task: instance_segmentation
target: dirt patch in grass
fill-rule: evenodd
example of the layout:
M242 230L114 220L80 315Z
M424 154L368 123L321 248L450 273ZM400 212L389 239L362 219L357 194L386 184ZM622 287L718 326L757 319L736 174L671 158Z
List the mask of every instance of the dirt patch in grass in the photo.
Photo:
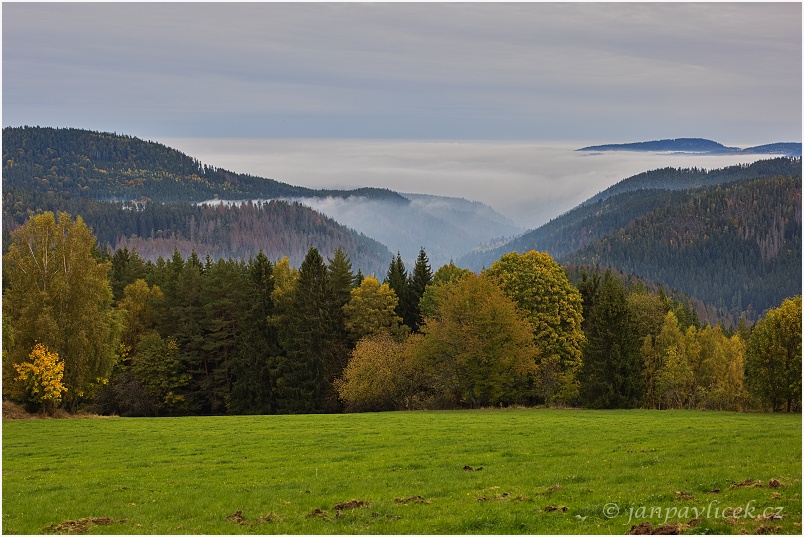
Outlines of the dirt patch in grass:
M565 512L569 511L567 506L559 505L548 505L542 508L542 512L554 512L556 511Z
M675 500L677 501L694 500L694 496L690 493L681 491L675 491Z
M761 535L775 534L779 532L781 528L777 526L760 525L755 530L754 534Z
M361 507L370 508L370 504L363 500L352 499L350 501L338 504L333 507L336 511L347 510L355 509Z
M551 493L562 489L563 488L562 486L558 484L554 484L542 492L536 494L540 496L551 494Z
M758 488L763 487L762 481L758 480L745 479L744 481L737 483L732 483L729 488L731 489L748 488Z
M316 508L316 509L309 513L308 512L307 518L314 518L318 517L322 518L326 518L328 517L328 513L320 508Z
M771 488L778 488L782 486L781 482L778 480L774 478L772 478L768 483L768 487Z
M239 510L234 513L226 517L226 521L236 524L246 526L253 526L257 524L264 524L273 522L279 519L279 516L272 512L267 515L259 517L255 521L249 522L244 515L242 511Z
M58 524L46 528L45 532L50 533L57 533L76 534L85 533L95 526L100 525L108 525L116 523L123 523L126 519L117 520L107 517L85 517L75 520L71 520Z
M483 469L483 467L482 466L478 467L473 467L469 465L465 465L463 468L464 471L482 471Z
M671 523L665 524L655 527L651 523L646 521L632 526L628 533L630 535L678 535L682 533L686 530L697 525L702 521L698 518L693 518L687 522Z
M407 498L394 498L396 503L406 504L413 503L429 504L432 502L425 500L421 495L417 495Z
M247 523L245 518L243 515L242 511L239 510L234 513L226 517L226 521L234 523L244 525Z

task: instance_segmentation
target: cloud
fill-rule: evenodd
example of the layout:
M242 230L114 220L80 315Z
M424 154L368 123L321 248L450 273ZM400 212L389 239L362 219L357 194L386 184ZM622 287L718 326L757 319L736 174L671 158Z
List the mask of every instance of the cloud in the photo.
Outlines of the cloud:
M801 4L792 3L761 4L727 3L615 4L559 3L378 3L136 3L42 4L12 3L3 5L4 123L77 125L145 135L263 136L506 139L646 138L689 134L707 127L719 138L738 129L778 140L801 134Z
M395 191L464 198L488 204L524 228L534 228L561 214L622 179L647 170L665 167L702 167L710 169L757 160L763 156L743 155L709 156L648 154L625 152L589 155L574 150L590 142L566 143L492 141L445 142L441 141L221 139L185 138L158 140L199 159L204 163L242 173L271 178L291 184L315 188L354 188L367 186L391 189Z

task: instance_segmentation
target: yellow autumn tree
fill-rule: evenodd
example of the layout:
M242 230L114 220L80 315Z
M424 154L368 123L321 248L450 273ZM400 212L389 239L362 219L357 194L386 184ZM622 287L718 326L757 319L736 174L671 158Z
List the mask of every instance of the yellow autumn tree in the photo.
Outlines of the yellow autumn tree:
M529 251L523 254L512 252L504 255L482 274L493 282L511 299L519 306L532 326L539 355L537 359L539 397L548 404L571 404L578 399L580 385L577 377L582 367L582 348L585 342L585 335L581 328L582 320L582 300L579 290L572 285L562 267L546 252Z
M28 361L15 365L18 375L17 379L24 384L29 401L36 404L41 404L43 411L51 410L59 405L63 395L67 390L62 381L64 373L64 363L59 358L58 353L50 352L44 344L37 344L30 353Z
M108 277L110 262L98 262L93 252L96 242L95 236L80 216L73 219L69 214L45 212L31 217L25 224L12 233L7 253L3 257L3 318L13 333L13 345L7 351L6 357L13 365L26 362L28 352L38 343L45 345L59 356L64 365L63 381L68 390L64 397L64 404L73 411L79 402L90 398L94 390L107 379L115 362L119 329L118 317L112 307L112 294ZM7 368L4 372L14 373Z
M385 332L393 334L398 332L402 320L395 312L398 303L398 299L394 292L386 282L381 284L374 276L368 276L361 282L360 286L351 290L350 301L343 306L346 328L356 341L362 338Z

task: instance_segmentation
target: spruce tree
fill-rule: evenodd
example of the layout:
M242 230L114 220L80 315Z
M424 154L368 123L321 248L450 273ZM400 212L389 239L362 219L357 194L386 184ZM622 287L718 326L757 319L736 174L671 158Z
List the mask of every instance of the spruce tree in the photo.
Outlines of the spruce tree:
M332 303L328 306L332 313L334 324L334 330L332 342L332 368L331 375L333 379L340 377L348 362L351 349L349 334L346 328L344 306L349 303L354 280L354 275L351 269L352 265L348 257L341 248L337 248L334 253L334 257L329 259L327 271L331 293ZM331 402L331 406L339 406L338 398Z
M363 274L361 269L358 269L357 273L355 274L354 279L352 285L353 289L356 288L360 287L365 277Z
M328 274L333 293L340 308L348 302L350 298L350 293L353 286L354 278L351 261L341 248L337 248L334 253L334 257L329 259L328 270Z
M412 331L417 332L422 323L422 317L420 307L420 302L427 286L431 285L433 281L433 273L426 254L424 248L421 248L412 273L409 280L408 291L408 311L410 323L409 325Z
M607 270L602 280L595 277L582 283L582 293L594 290L594 294L589 296L592 306L588 310L585 303L586 341L584 346L583 367L581 375L581 392L588 406L600 408L613 408L632 407L638 405L643 395L642 366L640 352L640 342L636 323L628 303L624 285Z
M396 314L403 319L403 323L409 326L406 318L408 299L408 275L400 254L398 251L396 258L392 258L384 281L394 292L399 300L395 310Z
M394 292L399 300L399 302L396 306L396 313L402 320L403 324L412 330L415 323L411 314L411 308L410 283L408 280L408 273L402 260L402 256L397 251L396 258L391 258L391 263L385 276L385 282Z
M203 342L201 346L204 358L204 378L201 386L206 407L211 414L221 414L226 412L232 384L231 371L232 363L238 358L238 345L240 338L240 325L242 314L247 308L247 301L253 299L244 294L246 275L245 265L241 262L220 259L216 263L208 259L203 277L203 285L201 295L204 311L204 318L201 325L203 332Z
M194 251L183 264L178 264L182 257L175 251L172 269L177 272L175 282L170 287L170 295L165 289L165 297L167 309L167 322L158 326L158 330L164 339L175 338L178 348L178 355L182 371L191 374L191 379L183 393L188 403L188 408L191 413L209 412L205 405L202 383L208 373L208 366L203 348L204 336L202 325L205 315L201 294L203 286L203 266Z
M275 326L268 321L274 313L272 294L274 289L273 266L261 250L255 259L250 260L248 268L248 279L246 283L247 307L242 319L237 354L231 365L231 373L233 379L229 405L229 412L240 414L270 414L276 412L275 392L275 379L271 369L272 363L280 353Z
M136 250L129 251L127 247L116 251L111 258L111 286L115 303L122 298L125 287L138 279L144 279L145 275L145 263L139 256Z
M334 378L337 373L335 351L332 343L338 335L337 322L338 312L334 311L335 300L326 266L317 248L311 247L299 269L297 282L293 293L291 307L288 314L285 338L286 353L281 370L281 376L277 381L278 411L286 413L308 413L338 410L336 394L333 387Z

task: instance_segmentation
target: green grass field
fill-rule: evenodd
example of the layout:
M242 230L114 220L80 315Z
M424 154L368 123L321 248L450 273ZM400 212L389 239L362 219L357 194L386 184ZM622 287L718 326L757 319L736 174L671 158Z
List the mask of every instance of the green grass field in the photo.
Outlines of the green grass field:
M801 416L680 411L602 411L513 409L472 411L282 416L37 420L3 421L2 529L4 533L111 533L206 534L247 533L340 534L589 533L622 534L644 520L656 526L699 519L686 533L801 533Z

